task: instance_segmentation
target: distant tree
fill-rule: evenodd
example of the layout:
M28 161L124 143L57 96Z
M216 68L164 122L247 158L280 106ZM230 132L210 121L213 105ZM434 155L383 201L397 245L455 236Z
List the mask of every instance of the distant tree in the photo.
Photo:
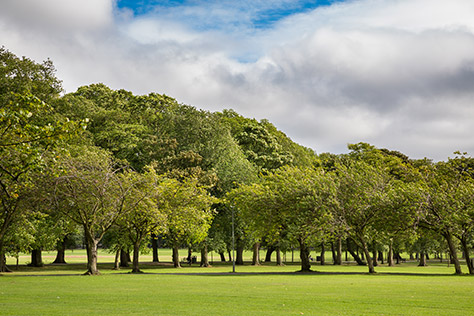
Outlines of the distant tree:
M253 231L262 237L271 238L271 242L278 242L283 235L293 241L298 242L300 247L301 271L310 271L309 245L326 234L326 226L330 221L332 213L331 208L335 207L335 187L332 179L321 170L303 169L292 167L286 167L263 176L260 183L242 186L229 194L229 198L241 212L245 223Z
M136 199L128 201L134 204L130 211L119 218L117 224L121 229L133 245L133 264L132 273L140 273L139 264L139 254L144 240L148 240L152 234L158 234L166 230L167 220L167 216L170 211L168 207L168 198L164 193L168 191L169 179L157 175L152 167L143 174L133 173L129 173L131 184L136 183L132 188L132 194Z
M422 224L425 228L433 230L443 236L447 243L451 258L454 264L456 274L462 274L461 264L457 255L457 248L454 237L457 237L461 242L464 255L469 262L469 250L467 246L473 228L474 192L473 170L470 164L470 159L458 153L458 156L446 162L439 162L435 164L429 162L419 163L419 167L425 179L427 186L425 193L427 201L426 211ZM468 263L469 271L472 275L473 271L472 263Z
M207 235L214 213L211 206L218 201L208 193L204 187L200 186L197 180L192 178L186 178L181 181L170 179L162 183L160 194L162 201L165 201L168 211L166 214L166 229L164 235L168 243L172 246L173 252L173 263L175 267L180 267L180 263L178 250L181 245L188 244L198 243L204 240Z

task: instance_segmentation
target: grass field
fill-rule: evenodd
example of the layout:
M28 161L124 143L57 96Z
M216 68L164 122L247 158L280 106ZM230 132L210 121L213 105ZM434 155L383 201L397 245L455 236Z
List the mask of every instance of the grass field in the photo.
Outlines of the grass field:
M102 275L97 277L81 276L85 269L84 255L80 250L67 253L67 265L47 265L43 268L31 268L21 264L18 271L0 276L0 315L194 315L198 314L211 315L461 315L474 315L474 276L453 276L454 269L445 263L431 262L428 267L417 267L415 263L405 263L394 267L378 266L376 275L366 275L367 268L349 264L341 266L312 266L316 273L304 274L294 272L300 268L297 263L288 263L281 268L271 264L255 267L249 265L237 266L237 274L232 274L232 265L217 263L211 268L200 268L196 265L175 269L166 263L151 264L148 256L142 256L144 274L129 274L127 269L111 271L113 258L110 254L101 253L99 263ZM160 260L170 262L164 251ZM48 263L49 254L45 253L44 262ZM9 264L14 264L15 258L8 258Z

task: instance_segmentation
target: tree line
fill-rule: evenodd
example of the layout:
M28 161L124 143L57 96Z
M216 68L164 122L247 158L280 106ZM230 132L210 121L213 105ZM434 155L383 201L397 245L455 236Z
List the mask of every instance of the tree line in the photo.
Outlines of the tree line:
M97 248L101 245L116 253L116 266L121 256L132 253L133 272L139 272L139 253L151 242L156 250L157 240L163 240L173 251L173 264L180 267L179 248L185 246L201 251L201 266L209 266L208 251L216 251L224 261L231 248L231 217L235 214L236 262L243 265L243 250L254 249L253 264L259 264L259 248L277 253L277 262L281 264L281 252L299 248L302 272L311 270L310 249L316 247L324 253L326 246L331 245L334 264L342 264L343 249L350 252L359 264L366 264L371 274L387 249L389 265L402 250L417 254L422 266L428 254L449 252L456 273L461 274L461 265L457 253L461 250L470 272L474 273L469 255L472 248L474 160L465 153L458 153L446 162L410 159L401 153L362 143L349 145L349 154L317 153L295 143L268 121L245 118L234 111L210 112L179 103L171 97L155 93L138 96L124 90L113 90L102 84L85 85L72 93L64 94L52 61L37 63L25 57L19 58L5 48L0 48L0 200L0 272L8 271L5 257L31 251L33 265L41 265L41 250L58 249L57 263L64 261L64 250L73 236L81 235L87 251L87 274L97 274Z

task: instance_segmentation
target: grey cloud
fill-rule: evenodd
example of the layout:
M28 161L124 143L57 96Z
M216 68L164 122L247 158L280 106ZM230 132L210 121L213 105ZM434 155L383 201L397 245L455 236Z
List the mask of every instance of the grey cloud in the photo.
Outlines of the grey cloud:
M55 22L48 21L49 14L30 22L31 10L23 11L18 1L7 0L0 4L0 37L5 45L15 53L42 60L50 56L58 69L58 74L69 92L84 84L103 82L115 89L123 88L142 95L153 91L170 95L185 103L211 110L234 109L245 116L268 119L293 139L320 152L345 152L347 144L362 141L401 151L412 157L420 158L426 156L437 159L445 159L455 150L474 151L474 141L470 138L474 133L474 34L474 20L466 18L474 15L474 6L470 1L458 0L448 2L421 0L367 0L353 1L290 17L270 29L251 32L247 29L197 30L177 19L171 24L172 11L165 19L152 15L136 18L126 12L114 10L111 1L85 2L69 0L72 9L84 3L73 15L69 9L70 22L59 19ZM252 17L238 8L225 12L218 11L219 5L214 13L224 20L227 13L237 9L243 19ZM189 12L198 23L204 12ZM53 6L54 0L47 0L43 11ZM90 24L82 21L90 14L95 16ZM420 8L425 8L426 16L419 16ZM54 31L56 25L63 25L64 29ZM250 62L241 62L250 56Z

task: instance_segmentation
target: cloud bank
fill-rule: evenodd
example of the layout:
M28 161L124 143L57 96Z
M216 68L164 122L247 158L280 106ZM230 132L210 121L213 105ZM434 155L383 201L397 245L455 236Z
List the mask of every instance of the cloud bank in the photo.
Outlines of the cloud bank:
M193 1L192 5L170 6L151 6L139 14L117 6L113 0L44 0L40 5L34 0L4 0L0 5L0 43L18 55L25 55L39 61L49 58L53 59L66 91L73 92L81 85L102 82L115 89L123 88L138 94L153 92L164 93L188 104L212 111L232 108L248 117L267 118L294 140L319 152L345 152L347 144L362 141L403 152L413 158L445 159L456 150L474 152L474 29L474 3L469 0L365 0L338 2L331 5L303 10L300 2L292 0L262 1ZM284 17L278 16L269 24L262 25L262 19L282 8L294 10Z

